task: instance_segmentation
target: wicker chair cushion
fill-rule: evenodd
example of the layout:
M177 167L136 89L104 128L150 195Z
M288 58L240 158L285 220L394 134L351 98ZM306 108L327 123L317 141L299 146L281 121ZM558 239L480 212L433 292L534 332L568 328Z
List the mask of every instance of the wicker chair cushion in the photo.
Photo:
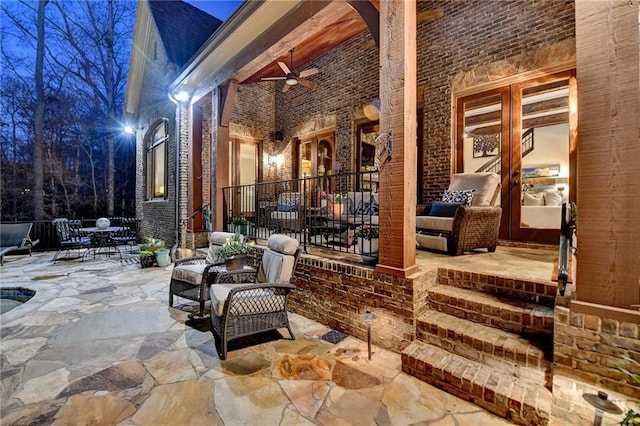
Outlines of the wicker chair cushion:
M424 229L440 231L452 231L453 227L453 217L424 216L416 216L416 228L420 229Z
M454 191L474 189L474 193L471 206L494 206L500 192L500 176L494 173L457 173L452 176L448 191Z
M219 253L222 245L225 244L227 238L233 239L235 235L234 233L224 232L214 232L209 236L209 241L210 245L207 253L206 262L210 264L220 263L225 260L219 256ZM240 241L244 241L244 236L239 234Z
M295 257L291 255L284 255L268 248L264 253L257 277L257 282L264 283L289 282L292 275L295 262Z
M269 289L258 288L245 291L238 293L234 299L233 305L230 309L232 315L255 314L283 311L286 299L284 295L276 295ZM221 317L224 311L224 305L230 292L233 288L238 286L238 284L214 284L211 288L210 293L212 312Z
M180 265L174 268L172 272L172 279L186 282L191 283L194 285L201 285L204 271L206 264L188 264L186 265Z
M294 255L299 245L299 240L280 234L273 234L269 239L267 243L267 248L283 254L290 255Z

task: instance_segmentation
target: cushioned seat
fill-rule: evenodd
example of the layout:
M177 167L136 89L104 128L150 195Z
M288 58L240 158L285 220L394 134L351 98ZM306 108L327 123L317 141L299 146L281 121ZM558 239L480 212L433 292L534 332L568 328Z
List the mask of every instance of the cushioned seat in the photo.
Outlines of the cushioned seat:
M227 238L232 239L236 234L225 232L212 232L209 238L209 248L206 256L197 256L180 259L175 262L171 277L169 293L169 306L173 306L174 296L175 295L191 300L198 301L200 304L199 316L203 316L205 303L208 299L208 287L213 279L210 269L216 265L221 265L224 261L219 257L218 252L221 247L226 241ZM239 235L239 238L244 239L243 235Z
M299 242L295 239L279 234L274 234L269 239L257 271L250 273L242 270L219 273L209 291L212 307L211 320L217 347L220 358L225 360L229 341L241 337L286 327L291 338L295 339L290 327L286 310L286 305L289 292L294 288L290 283L300 254Z
M495 251L498 241L501 213L501 208L496 205L500 192L500 176L494 173L461 173L453 175L449 186L443 195L443 200L434 203L428 216L416 216L416 239L420 247L459 255L466 251L478 248L487 248L490 252Z

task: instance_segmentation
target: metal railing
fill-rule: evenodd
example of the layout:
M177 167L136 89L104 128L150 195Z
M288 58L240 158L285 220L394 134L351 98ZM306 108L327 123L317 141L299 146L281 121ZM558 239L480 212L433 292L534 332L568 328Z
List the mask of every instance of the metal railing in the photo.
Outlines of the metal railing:
M558 267L558 289L561 296L564 296L570 273L569 268L569 259L572 253L573 234L574 234L576 225L573 219L575 213L572 209L576 208L571 204L565 202L562 206L562 218L561 222L559 246Z
M223 188L224 217L225 229L230 232L239 232L253 239L267 239L274 233L286 234L299 240L306 252L308 246L364 256L365 261L373 262L377 257L378 223L378 171L374 170L317 177L307 177L299 179L257 183Z

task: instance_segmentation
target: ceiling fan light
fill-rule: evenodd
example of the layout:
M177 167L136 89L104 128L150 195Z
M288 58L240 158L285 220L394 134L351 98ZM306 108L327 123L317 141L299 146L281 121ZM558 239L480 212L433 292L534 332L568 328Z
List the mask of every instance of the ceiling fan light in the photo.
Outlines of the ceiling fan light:
M293 77L288 77L285 79L285 83L288 85L293 86L297 84L298 82L297 78Z

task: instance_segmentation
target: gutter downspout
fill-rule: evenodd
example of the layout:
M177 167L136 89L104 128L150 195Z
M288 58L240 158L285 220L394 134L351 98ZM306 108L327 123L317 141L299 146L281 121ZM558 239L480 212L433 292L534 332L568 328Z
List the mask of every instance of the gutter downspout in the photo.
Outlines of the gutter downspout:
M181 151L180 153L180 133L181 111L181 103L172 96L170 91L168 96L171 101L176 104L175 125L175 145L176 149L175 156L175 190L174 213L174 222L175 242L171 249L171 260L174 264L176 260L176 252L180 245L179 209L180 191L180 176L179 172Z

